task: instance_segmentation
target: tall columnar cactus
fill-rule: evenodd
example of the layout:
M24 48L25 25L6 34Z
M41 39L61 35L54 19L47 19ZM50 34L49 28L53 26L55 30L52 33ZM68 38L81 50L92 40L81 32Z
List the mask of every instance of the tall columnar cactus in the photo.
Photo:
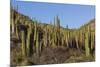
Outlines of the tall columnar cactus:
M68 42L67 31L65 30L61 30L62 32L61 31L62 35L61 33L62 44L60 45L64 46L67 46L68 48Z
M67 34L68 42L67 46L69 47L69 36L70 38L69 34L69 30L67 30Z
M14 11L12 11L11 16L11 32L14 33L15 29L14 31L15 26L14 21L15 18L14 17L15 13L14 15Z
M58 16L56 18L56 25L58 29L59 31L60 29L60 20Z
M51 33L49 35L49 46L51 46L51 41L52 43L51 38ZM51 32L53 31L49 31Z
M95 32L93 32L93 43L95 47Z
M78 39L78 35L73 35L75 36L76 44L77 49L79 49ZM77 34L77 32L74 33Z
M19 14L15 14L16 17L15 22L15 33L17 38L19 39L19 34L18 31L19 33L18 29L18 25L19 21L18 21L20 18ZM18 4L16 10L18 11Z
M80 35L79 40L81 45L82 44L83 47L83 39L82 30L79 30L79 37Z
M95 39L94 35L96 34L93 32L91 32L91 51L93 49L95 42L94 44Z
M15 28L16 37L19 39L19 36L17 24L16 23ZM17 20L16 22L18 22Z
M68 39L69 35L68 30L66 30L66 43L67 47L69 47L68 43Z
M70 46L72 46L72 34L70 30L69 32L69 38Z
M54 47L56 46L55 41L56 43L56 35L55 24L55 18L54 20L54 26L52 27L51 38L51 46Z
M25 35L24 31L21 31L21 39L22 41L21 46L22 52L22 56L25 57L26 55L25 43Z
M59 45L56 43L58 42L57 39L57 33L55 28L54 35L54 42L55 46Z
M35 44L36 54L39 55L39 36L37 24L37 20L35 23L34 36L34 40Z
M43 35L43 46L46 47L47 47L47 27L45 25Z
M35 22L34 25L35 26L34 33L34 41L35 43L36 39L37 34L36 36L37 32L37 22Z
M65 34L63 30L61 38L61 45L63 48L64 45L64 41L65 37L64 33ZM59 46L59 45L58 44L58 46Z
M52 45L51 44L51 31L49 26L48 28L48 46ZM51 29L52 29L52 28L51 27Z
M40 41L39 44L39 56L41 53L42 49L42 45L43 41Z
M27 30L27 35L26 44L27 52L27 56L31 55L30 54L30 36L32 32L32 28L30 23L29 26L29 28Z
M60 46L60 20L58 16L56 18L56 22L57 30L56 28L57 34L57 45Z
M56 18L54 18L54 23L53 32L53 36L52 38L53 44L51 45L56 46L57 38L57 34L56 23Z
M39 55L39 35L37 31L36 38L36 54Z
M87 31L85 34L85 52L87 57L90 56L90 52L89 43L89 33Z
M55 33L52 33L52 47L53 47L57 46L55 44Z

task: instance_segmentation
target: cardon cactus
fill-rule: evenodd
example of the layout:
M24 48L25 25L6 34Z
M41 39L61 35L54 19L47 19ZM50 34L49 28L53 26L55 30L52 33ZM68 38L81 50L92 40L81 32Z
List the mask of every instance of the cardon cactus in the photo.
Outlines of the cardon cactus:
M37 32L36 39L36 54L39 55L39 36Z
M21 38L22 42L21 46L22 52L22 56L26 57L24 56L26 56L26 52L25 43L25 36L24 31L21 31Z
M32 31L31 23L30 22L29 27L27 30L27 35L26 44L27 52L27 56L30 55L30 38Z
M87 57L90 56L90 52L89 43L89 33L87 31L85 34L85 53Z

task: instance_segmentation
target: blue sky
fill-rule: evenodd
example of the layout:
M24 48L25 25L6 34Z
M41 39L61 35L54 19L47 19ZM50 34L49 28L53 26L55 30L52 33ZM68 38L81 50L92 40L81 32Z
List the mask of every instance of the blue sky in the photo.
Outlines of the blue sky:
M36 2L31 2L17 1L11 0L11 4L13 7L17 7L18 4L18 11L23 14L33 18L35 18L43 23L47 23L49 24L51 20L53 22L54 21L54 17L58 15L60 19L61 23L61 26L66 27L67 24L69 28L77 28L81 26L81 25L86 23L92 19L96 18L95 17L95 6L91 5L92 6L88 5L84 5L68 4L59 4L55 3L54 5L54 3L50 3Z

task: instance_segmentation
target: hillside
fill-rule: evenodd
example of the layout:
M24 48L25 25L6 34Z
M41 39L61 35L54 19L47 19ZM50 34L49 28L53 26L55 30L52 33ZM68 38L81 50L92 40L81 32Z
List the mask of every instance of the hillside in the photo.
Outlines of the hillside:
M87 24L85 24L80 27L80 30L84 30L82 29L86 28L91 27L89 28L91 32L92 31L95 31L95 19L90 20Z
M61 23L59 18L57 15L54 19L54 24L48 24L40 23L42 22L35 19L33 20L29 18L29 17L19 13L16 11L12 9L11 10L11 15L10 32L10 36L11 54L11 65L30 65L47 64L53 64L64 63L77 62L94 61L95 59L95 19L92 20L86 24L85 24L78 29L74 29L64 28L60 26L60 22Z

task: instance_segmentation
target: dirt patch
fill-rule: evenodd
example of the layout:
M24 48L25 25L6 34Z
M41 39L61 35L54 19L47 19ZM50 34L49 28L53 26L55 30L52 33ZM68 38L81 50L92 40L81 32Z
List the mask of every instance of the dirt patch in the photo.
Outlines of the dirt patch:
M28 57L23 60L21 60L23 61L19 63L18 61L17 61L18 63L14 62L14 65L23 65L21 64L25 65L27 64L28 65L39 65L50 64L54 64L67 63L80 62L93 61L94 58L93 57L89 58L86 58L85 55L84 51L73 48L58 47L53 48L49 47L45 47L47 48L43 48L42 53L41 51L40 55L35 54L37 53L32 53L34 54L30 57ZM17 60L17 59L15 58L20 58L21 59L20 55L16 56L18 55L14 55L11 57ZM26 64L26 60L27 58L27 62ZM12 63L13 65L13 60ZM13 54L15 54L14 52Z
M61 48L63 47L58 47L54 48L46 47L48 48L44 48L43 51L42 51L40 56L39 57L34 55L33 58L34 58L33 62L36 64L53 64L64 63L68 58L69 60L70 56L77 56L81 54L81 52L76 49L72 49L64 48L65 47ZM38 60L39 61L36 61L34 60ZM36 59L36 58L37 58L38 59Z

